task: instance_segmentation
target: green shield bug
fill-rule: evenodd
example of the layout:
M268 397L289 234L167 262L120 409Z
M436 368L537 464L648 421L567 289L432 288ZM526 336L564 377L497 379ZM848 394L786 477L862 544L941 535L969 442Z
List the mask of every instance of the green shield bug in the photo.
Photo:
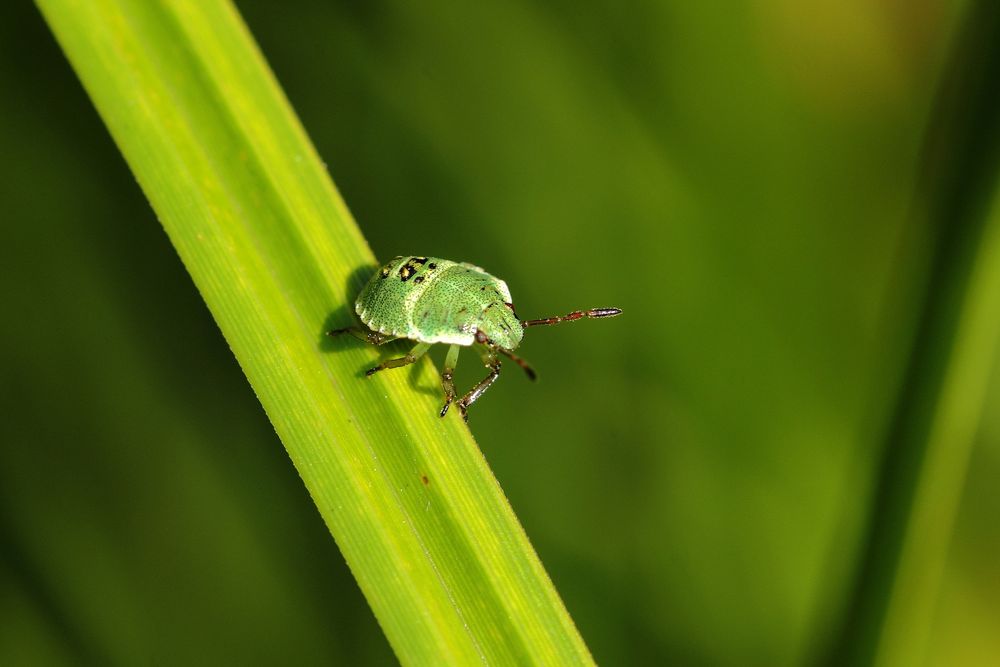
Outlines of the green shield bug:
M506 283L472 264L455 262L435 257L399 256L391 260L375 272L356 300L355 311L364 326L337 329L327 332L331 337L347 333L374 345L381 345L392 340L407 339L418 342L405 356L385 361L365 372L367 376L386 369L414 364L433 344L444 343L449 345L441 377L446 400L439 414L444 417L456 396L453 375L460 347L476 346L490 373L457 402L463 418L467 420L467 409L498 379L501 365L499 355L506 356L523 368L531 380L535 380L535 372L525 361L513 353L520 343L525 328L589 318L603 318L620 315L621 309L610 307L571 312L567 315L533 320L521 320L517 317Z

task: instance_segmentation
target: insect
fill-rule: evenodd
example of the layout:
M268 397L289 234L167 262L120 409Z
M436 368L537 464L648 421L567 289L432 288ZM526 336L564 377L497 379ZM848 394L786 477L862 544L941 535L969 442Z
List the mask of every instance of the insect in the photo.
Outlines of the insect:
M366 371L366 377L386 369L405 366L415 362L435 343L449 344L441 377L445 400L439 416L445 416L456 397L453 375L460 347L476 346L489 374L456 402L462 417L467 420L467 408L483 395L500 375L500 355L507 357L524 369L530 379L534 381L536 374L529 364L512 352L520 344L525 328L589 318L602 318L620 315L621 309L610 307L571 312L567 315L533 320L521 320L517 317L507 284L474 265L434 257L398 256L389 261L374 274L357 298L354 308L364 327L349 327L328 331L330 337L347 333L375 346L397 339L408 339L418 342L405 356L385 361Z

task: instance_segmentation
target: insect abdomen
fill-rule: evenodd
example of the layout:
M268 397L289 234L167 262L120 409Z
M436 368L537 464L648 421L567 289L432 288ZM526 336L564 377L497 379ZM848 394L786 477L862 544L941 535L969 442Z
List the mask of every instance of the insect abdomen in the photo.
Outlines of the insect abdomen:
M415 256L401 256L392 259L375 273L360 294L355 305L356 312L364 324L373 330L384 334L429 342L419 327L419 320L415 321L415 304L426 294L433 291L435 285L454 262L433 257Z
M493 280L491 276L480 271L460 264L453 264L442 272L413 303L411 318L418 339L424 341L469 345L473 344L483 308L480 287L487 281Z

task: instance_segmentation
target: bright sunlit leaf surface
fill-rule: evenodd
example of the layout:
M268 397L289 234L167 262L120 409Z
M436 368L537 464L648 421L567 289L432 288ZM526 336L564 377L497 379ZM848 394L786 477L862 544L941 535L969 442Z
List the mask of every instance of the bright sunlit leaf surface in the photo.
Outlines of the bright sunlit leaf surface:
M357 579L398 657L405 663L589 664L590 655L457 411L439 420L439 377L428 362L366 381L362 373L376 358L399 350L375 350L350 340L332 341L323 335L328 328L350 325L352 301L375 260L238 15L228 2L130 0L81 2L41 0L39 5L156 212L241 365Z

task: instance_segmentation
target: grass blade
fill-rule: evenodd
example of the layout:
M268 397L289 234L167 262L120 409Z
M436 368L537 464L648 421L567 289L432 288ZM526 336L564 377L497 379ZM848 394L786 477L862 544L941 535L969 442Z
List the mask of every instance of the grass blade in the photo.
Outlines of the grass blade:
M980 421L1000 329L1000 183L997 179L1000 162L1000 100L995 83L1000 70L1000 9L992 2L979 2L970 10L950 68L946 71L928 138L914 224L929 227L930 269L923 291L917 332L889 428L861 565L838 642L830 658L830 664L912 665L923 660L927 635L977 426Z
M349 343L335 350L321 335L331 325L350 323L349 306L358 288L358 278L375 260L231 3L215 0L39 0L38 4L146 194L244 370L401 661L410 664L493 662L509 663L588 664L590 656L471 436L456 413L440 421L438 378L429 363L366 381L358 373L375 359L376 351Z

